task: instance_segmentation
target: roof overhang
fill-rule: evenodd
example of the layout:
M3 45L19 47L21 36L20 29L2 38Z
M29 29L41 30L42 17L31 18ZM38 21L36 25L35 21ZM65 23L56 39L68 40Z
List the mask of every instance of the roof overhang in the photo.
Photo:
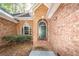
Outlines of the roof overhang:
M50 19L56 11L60 5L60 3L52 3L49 9L48 10L47 15L46 13L46 18Z
M17 23L18 23L18 21L14 19L14 17L7 13L2 10L0 10L0 17L1 17L12 22Z
M47 7L49 8L50 3L35 3L31 9L33 10L33 12L42 4L43 4Z
M22 20L33 20L32 17L18 17L15 19Z
M29 17L21 17L21 15L18 16L14 16L14 18L18 19L18 20L32 20L33 17L33 13L32 12L29 12L29 14L30 16ZM25 15L25 14L22 14L22 15ZM26 14L28 14L26 13Z
M14 17L7 13L2 10L0 10L0 17L2 17L6 19L7 20L11 21L15 23L18 23L18 21L14 19L17 18L15 19L22 20L31 20L34 14L34 11L42 4L44 4L47 8L48 6L48 10L45 16L45 18L46 18L50 19L56 11L60 5L60 3L35 3L35 5L34 3L32 7L29 11L32 17L19 17Z
M35 3L31 9L34 10L31 12L33 12L42 4L44 4L47 8L48 6L48 10L44 18L46 18L50 19L56 11L60 5L62 3L36 3L36 5Z

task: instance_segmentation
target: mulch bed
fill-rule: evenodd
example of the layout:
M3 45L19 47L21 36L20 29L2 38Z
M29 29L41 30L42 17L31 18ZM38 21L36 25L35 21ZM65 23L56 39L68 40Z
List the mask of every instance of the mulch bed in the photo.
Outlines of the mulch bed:
M22 42L18 43L10 43L7 45L0 47L0 56L28 56L32 48L32 42L30 41L26 42Z
M44 51L48 51L48 49L44 47L36 47L32 50L37 50Z

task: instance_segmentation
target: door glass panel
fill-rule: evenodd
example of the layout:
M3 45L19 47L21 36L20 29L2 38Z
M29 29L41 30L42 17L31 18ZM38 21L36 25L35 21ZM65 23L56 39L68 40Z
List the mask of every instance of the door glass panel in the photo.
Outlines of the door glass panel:
M46 39L46 26L44 22L42 22L41 24L40 22L39 29L39 39L42 40Z
M46 37L46 26L41 26L41 32L40 37L41 39L45 39Z

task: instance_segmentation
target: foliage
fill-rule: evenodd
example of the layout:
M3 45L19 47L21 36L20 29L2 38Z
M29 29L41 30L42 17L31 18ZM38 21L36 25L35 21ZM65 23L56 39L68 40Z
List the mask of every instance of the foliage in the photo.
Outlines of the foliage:
M0 3L0 8L9 13L12 14L22 13L25 12L25 11L27 7L28 6L24 3Z
M22 35L18 35L16 36L4 36L2 39L6 40L4 41L13 42L18 42L31 41L32 40L32 36L28 35L30 36Z
M11 42L15 41L16 37L14 36L5 36L1 39L7 40L5 41Z
M20 35L16 37L16 42L21 42L28 41L32 40L32 36L28 35L30 36L24 36Z
M8 12L8 11L12 13L12 4L10 3L2 3L0 4L0 8L1 8Z

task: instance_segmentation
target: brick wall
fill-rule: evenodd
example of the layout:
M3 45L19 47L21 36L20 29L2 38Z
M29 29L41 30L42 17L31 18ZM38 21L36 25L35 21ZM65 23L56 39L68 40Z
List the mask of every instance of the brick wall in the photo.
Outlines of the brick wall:
M17 33L16 30L16 24L5 19L1 18L0 19L0 45L2 45L3 44L1 39L3 36L10 35L15 35Z
M19 23L17 25L17 34L20 35L18 34L22 35L22 29L25 24L29 24L31 27L32 29L33 25L33 20L28 19L30 20L25 19L27 20L19 20Z
M43 17L41 16L45 16L47 12L48 8L49 7L47 7L43 4L42 4L35 10L34 14L35 12L35 16L33 18L33 46L36 47L34 46L38 46L42 45L40 46L46 45L42 43L48 43L44 41L39 41L38 36L39 38L38 33L38 21Z
M50 41L52 49L57 53L59 53L61 55L79 55L79 4L61 4L58 9L52 17L50 21L50 24L49 25L51 26L49 32L50 30Z

